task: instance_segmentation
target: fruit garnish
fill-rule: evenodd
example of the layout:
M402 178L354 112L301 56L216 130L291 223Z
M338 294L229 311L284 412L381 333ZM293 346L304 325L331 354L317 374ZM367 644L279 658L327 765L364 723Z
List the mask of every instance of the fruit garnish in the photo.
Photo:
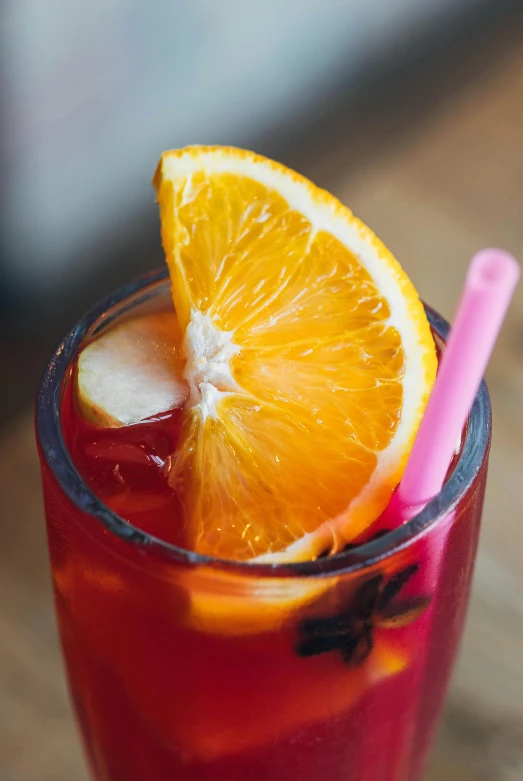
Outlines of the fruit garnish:
M408 277L384 245L334 197L283 166L247 151L220 147L191 147L163 154L154 178L160 210L163 242L170 273L178 331L172 330L172 365L164 356L152 362L144 341L136 352L127 334L133 320L103 335L85 350L79 361L78 386L82 407L102 425L123 425L157 413L166 396L171 374L173 406L185 399L180 443L171 460L168 480L184 505L185 548L223 558L272 562L305 560L338 551L362 533L381 513L400 479L436 373L435 349L425 311ZM137 379L142 393L132 393L126 375Z
M108 331L87 346L79 355L77 376L78 400L83 416L92 422L104 427L114 427L132 424L182 405L187 394L187 386L181 379L180 335L175 314L171 312L143 316L123 323Z
M163 154L154 178L160 210L163 241L187 363L183 372L190 388L180 446L173 459L169 481L184 494L189 548L218 557L272 561L310 559L325 551L335 552L363 531L383 510L400 478L435 377L435 348L423 307L407 275L380 241L335 198L285 167L250 152L223 147L192 147Z

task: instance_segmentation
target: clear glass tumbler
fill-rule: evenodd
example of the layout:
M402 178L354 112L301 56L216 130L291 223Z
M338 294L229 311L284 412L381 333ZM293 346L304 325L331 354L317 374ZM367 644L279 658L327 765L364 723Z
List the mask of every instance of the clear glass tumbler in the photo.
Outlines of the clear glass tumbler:
M41 459L51 565L59 628L71 692L95 781L415 781L419 781L462 631L474 563L485 486L491 426L488 394L484 383L478 392L456 461L440 494L413 520L361 546L313 562L273 566L218 560L182 550L144 533L116 515L101 502L78 473L64 442L62 402L74 359L87 339L121 319L168 304L170 286L163 271L133 282L97 306L68 333L49 362L39 390L37 408L37 437ZM448 327L438 315L428 309L435 340L444 340Z

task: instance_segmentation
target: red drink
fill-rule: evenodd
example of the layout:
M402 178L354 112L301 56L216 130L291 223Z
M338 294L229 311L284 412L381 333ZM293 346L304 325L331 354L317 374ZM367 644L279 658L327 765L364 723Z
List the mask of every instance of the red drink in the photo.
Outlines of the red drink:
M180 501L162 476L162 461L175 450L180 425L177 411L125 429L99 430L82 420L74 406L70 376L78 350L97 327L102 315L104 324L167 291L163 276L125 290L93 312L67 337L51 361L40 391L37 421L57 614L72 693L95 781L419 781L463 625L475 555L486 474L490 429L488 397L484 385L478 394L460 456L441 494L415 520L340 555L302 564L268 566L209 559L176 547L183 531L173 521ZM444 337L446 324L431 313L433 332Z

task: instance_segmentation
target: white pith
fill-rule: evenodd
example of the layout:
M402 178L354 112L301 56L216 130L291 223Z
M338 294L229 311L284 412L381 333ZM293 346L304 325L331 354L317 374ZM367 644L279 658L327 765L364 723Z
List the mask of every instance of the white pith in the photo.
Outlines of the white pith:
M209 417L217 417L217 405L222 397L232 392L241 392L241 388L234 379L231 372L230 361L241 349L233 341L233 332L220 331L213 323L209 313L202 314L199 310L193 308L184 339L184 350L186 361L184 377L189 387L189 396L185 407L198 409L204 422Z

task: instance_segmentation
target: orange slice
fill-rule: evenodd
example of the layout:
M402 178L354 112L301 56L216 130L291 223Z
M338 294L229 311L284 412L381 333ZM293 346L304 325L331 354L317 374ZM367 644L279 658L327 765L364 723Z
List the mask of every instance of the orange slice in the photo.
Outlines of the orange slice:
M270 561L311 559L324 552L335 552L358 535L381 513L400 479L436 373L436 356L429 325L416 291L399 264L373 233L334 197L283 166L247 151L218 147L192 147L163 154L154 178L161 213L162 237L172 281L173 300L184 342L184 378L189 388L182 441L173 457L169 479L185 501L187 548L218 557Z

